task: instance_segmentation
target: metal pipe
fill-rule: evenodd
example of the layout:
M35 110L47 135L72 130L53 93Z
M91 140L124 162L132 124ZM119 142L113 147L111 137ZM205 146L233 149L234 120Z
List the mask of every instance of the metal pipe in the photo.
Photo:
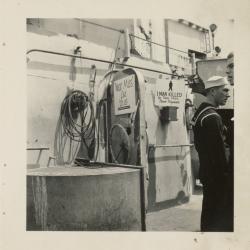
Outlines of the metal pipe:
M88 164L91 165L89 166L98 164L101 165L103 167L121 167L135 169L141 169L145 168L143 166L133 165L122 164L116 163L109 163L103 162L93 161L89 161L88 163L87 161L87 166ZM76 159L80 159L82 158L78 158Z
M137 36L133 34L128 34L131 36L136 38L147 42L153 44L163 47L173 50L183 53L189 55L189 53L185 51L180 50L170 47L166 45L164 45L151 41L145 39Z
M29 147L31 148L27 148L26 150L49 150L49 147Z
M193 144L186 144L172 145L156 145L150 144L149 147L156 147L154 148L163 147L191 147L195 145Z
M56 158L55 156L49 156L47 166L48 168L50 165L51 160L54 160L54 164L55 164Z
M119 30L111 27L99 24L85 20L83 19L77 18L75 19L81 22L83 22L93 25L98 26L102 28L108 29L114 31L122 33L124 33L124 31L123 30Z
M75 55L52 51L37 49L31 49L26 52L26 56L27 55L34 52L38 52L50 54L65 56L70 57L82 59L95 61L105 63L118 65L128 67L144 70L157 73L174 76L179 77L179 75L175 74L168 73L161 71L150 69L142 67L126 64L114 62L115 61L111 61L100 59L87 57L76 55Z

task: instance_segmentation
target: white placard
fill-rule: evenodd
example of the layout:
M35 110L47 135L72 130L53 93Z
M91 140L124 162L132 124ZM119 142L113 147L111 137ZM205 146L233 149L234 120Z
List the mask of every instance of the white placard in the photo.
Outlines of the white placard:
M155 105L158 106L162 107L166 106L179 107L184 104L185 98L185 93L184 95L185 89L185 82L182 80L159 79L158 79L156 84L155 91Z
M115 115L119 115L134 112L136 108L135 99L135 76L134 74L125 77L121 79L114 81L114 99Z

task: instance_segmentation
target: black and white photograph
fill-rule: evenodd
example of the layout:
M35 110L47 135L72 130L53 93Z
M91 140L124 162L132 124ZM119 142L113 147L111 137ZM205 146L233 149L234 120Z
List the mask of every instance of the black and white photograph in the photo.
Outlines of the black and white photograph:
M125 1L47 1L13 0L8 2L3 0L0 4L0 93L1 116L0 131L1 229L0 248L4 250L67 250L71 249L106 250L128 249L145 250L195 250L204 249L241 250L250 249L249 229L250 231L249 154L248 130L250 125L248 80L250 21L249 15L250 5L246 0L236 3L231 0L218 2L201 0L184 2L176 1Z
M233 32L234 19L227 19L221 25L213 23L206 27L184 19L85 19L81 18L59 19L27 18L27 216L27 230L58 231L189 231L233 232L233 112L234 56L231 44L227 44L228 56L224 52L216 35L217 29L228 29L223 32Z

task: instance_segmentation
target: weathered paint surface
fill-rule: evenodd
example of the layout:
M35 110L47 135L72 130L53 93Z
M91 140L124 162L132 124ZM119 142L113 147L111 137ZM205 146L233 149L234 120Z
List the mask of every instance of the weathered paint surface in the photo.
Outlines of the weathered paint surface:
M149 190L148 190L150 205L155 203L173 199L176 199L181 192L185 196L189 196L192 190L190 185L192 181L191 171L190 146L180 146L190 144L188 131L186 127L185 110L184 104L177 109L177 121L171 121L164 124L159 120L160 112L159 108L154 105L154 83L151 84L147 85L145 100L146 104L145 114L146 118L147 126L148 141L152 146L149 150ZM154 147L158 145L181 145L177 147ZM190 98L188 95L188 89L186 86L184 95ZM179 80L178 84L185 84L184 80Z
M27 176L27 230L70 231L131 231L140 231L142 228L141 213L140 180L140 170L136 170L120 168L105 168L93 169L65 167L55 167L30 170Z
M27 131L27 147L49 147L49 150L37 151L27 151L28 164L34 164L47 165L54 162L49 160L54 154L54 144L56 128L59 116L61 104L64 98L70 89L77 89L81 90L87 94L89 93L89 77L91 65L95 64L97 68L96 82L98 82L108 70L109 65L102 63L94 63L86 60L76 59L72 65L72 58L35 52L28 55L27 72L27 99L28 104L27 109L27 120L28 124ZM78 41L77 39L60 35L49 38L38 34L28 33L28 49L40 49L56 51L72 54L73 49L80 45L88 49L84 56L91 56L105 59L113 54L113 50L109 48L103 47L84 41ZM96 52L95 56L89 52ZM57 48L60 42L60 49Z
M73 62L71 58L66 57L37 53L32 53L28 55L27 71L28 91L28 146L47 146L51 149L44 151L39 157L39 152L35 151L28 151L28 163L33 164L47 165L49 157L54 155L53 148L55 131L61 103L69 88L73 88L89 92L89 76L91 64L95 64L97 69L96 86L96 98L101 97L99 87L104 76L109 70L109 65L85 60L77 59ZM176 198L180 192L184 192L187 197L190 193L189 185L191 176L190 152L188 147L179 147L175 148L159 148L155 149L149 158L149 193L153 195L153 203ZM155 73L144 70L140 70L146 80L145 87L145 117L149 144L189 144L188 133L186 129L184 106L177 110L178 121L170 122L164 125L159 121L159 110L154 104L153 88L160 75L159 73ZM50 36L33 29L32 32L28 32L28 49L40 49L49 50L72 54L74 50L77 46L81 46L82 50L81 55L84 56L113 61L115 54L115 46L108 43L110 47L98 44L90 40L97 39L90 37L96 33L91 31L89 37L85 37L86 40L81 40L61 34L56 34L56 28ZM169 65L163 62L150 61L135 56L131 56L126 63L138 66L171 73ZM105 148L99 152L99 161L105 160ZM118 38L115 32L113 39ZM180 84L184 84L184 80L180 80ZM188 92L186 88L184 95ZM53 160L49 163L53 165Z
M168 38L168 46L179 50L188 52L188 50L192 50L197 52L204 53L206 52L206 38L205 33L181 23L169 19L167 20ZM189 59L188 55L179 51L168 49L167 52L169 60L169 64L184 68L191 70Z

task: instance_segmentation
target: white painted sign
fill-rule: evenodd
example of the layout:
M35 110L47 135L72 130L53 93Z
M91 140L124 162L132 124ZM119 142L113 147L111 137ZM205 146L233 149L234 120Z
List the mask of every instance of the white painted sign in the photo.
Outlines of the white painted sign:
M166 106L179 107L184 104L185 98L185 93L184 95L185 89L185 81L183 80L178 80L162 79L158 79L156 84L155 93L155 105L158 106L162 107Z
M125 77L121 79L114 81L114 99L115 115L119 115L134 112L136 108L135 99L135 76L134 74Z

